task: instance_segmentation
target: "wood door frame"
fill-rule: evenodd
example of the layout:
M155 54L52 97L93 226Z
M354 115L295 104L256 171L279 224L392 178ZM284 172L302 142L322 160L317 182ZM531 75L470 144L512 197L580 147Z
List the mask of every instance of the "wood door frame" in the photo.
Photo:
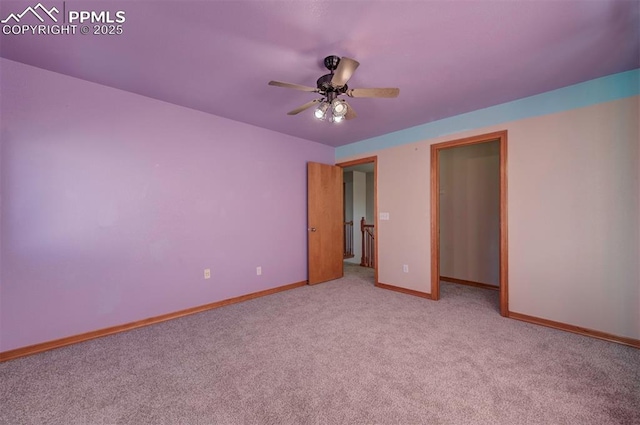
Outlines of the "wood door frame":
M378 180L377 161L377 156L371 156L354 160L338 163L335 165L344 169L353 166L369 163L373 163L374 169L374 186L373 190L374 194L374 223L376 231L376 239L374 257L375 264L374 271L374 276L375 284L378 285L378 256L379 240L378 205L377 184Z
M431 145L431 240L431 300L438 300L440 296L440 209L439 191L440 187L439 164L439 150L482 143L499 141L500 192L499 223L500 230L499 269L500 314L505 317L509 316L508 295L508 231L507 208L507 131L505 130Z

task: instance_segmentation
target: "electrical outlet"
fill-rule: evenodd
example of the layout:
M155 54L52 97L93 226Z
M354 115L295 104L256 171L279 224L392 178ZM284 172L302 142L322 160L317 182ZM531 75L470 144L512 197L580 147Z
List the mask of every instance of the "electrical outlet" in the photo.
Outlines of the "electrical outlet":
M204 279L210 279L211 277L211 270L209 269L204 269Z
M409 266L405 264L404 266L403 264L403 271L404 273L408 273L409 271Z
M256 273L257 275L261 275L262 274L262 270L261 266L258 266L256 269Z

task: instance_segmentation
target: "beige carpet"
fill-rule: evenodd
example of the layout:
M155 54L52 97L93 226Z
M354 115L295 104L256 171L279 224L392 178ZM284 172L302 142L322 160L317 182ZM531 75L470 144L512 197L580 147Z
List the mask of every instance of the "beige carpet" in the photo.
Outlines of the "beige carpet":
M497 292L443 283L441 301L435 302L374 287L371 271L349 267L344 279L297 289L136 330L0 364L0 424L517 424L640 424L640 351L629 347L502 318L498 314Z

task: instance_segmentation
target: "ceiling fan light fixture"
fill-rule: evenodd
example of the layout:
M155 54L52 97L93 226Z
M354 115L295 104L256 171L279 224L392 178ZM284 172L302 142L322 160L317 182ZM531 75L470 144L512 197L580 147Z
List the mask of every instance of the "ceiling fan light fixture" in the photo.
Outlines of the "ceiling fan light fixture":
M339 123L344 120L344 116L333 116L332 122L337 123Z
M326 115L326 113L329 107L329 103L323 102L315 109L314 114L315 117L320 120L324 119Z
M345 101L340 99L334 99L331 105L332 109L332 113L334 117L343 117L346 115L348 107Z

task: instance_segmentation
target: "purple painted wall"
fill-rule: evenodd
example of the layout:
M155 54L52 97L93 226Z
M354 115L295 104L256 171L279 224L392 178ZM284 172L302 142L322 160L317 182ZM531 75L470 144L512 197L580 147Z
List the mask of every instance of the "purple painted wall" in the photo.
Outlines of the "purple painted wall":
M1 213L0 352L133 321L296 282L306 280L306 161L334 163L334 148L9 61L1 58ZM212 269L212 279L203 279L203 269ZM263 276L256 276L256 266L262 266Z

